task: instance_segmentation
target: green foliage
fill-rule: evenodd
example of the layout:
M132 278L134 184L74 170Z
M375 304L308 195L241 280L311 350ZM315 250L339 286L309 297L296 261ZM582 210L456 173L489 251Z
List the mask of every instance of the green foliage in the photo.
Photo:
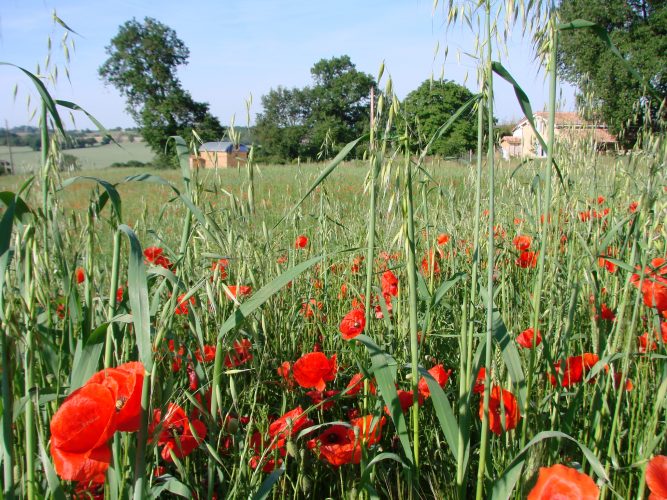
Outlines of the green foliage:
M289 160L298 158L327 159L336 155L343 146L363 133L369 120L370 89L375 87L374 79L368 74L358 71L348 56L319 60L311 69L314 85L310 87L288 89L280 86L262 97L263 112L257 116L256 137L262 147L260 151L265 160L269 157Z
M442 124L446 122L464 103L473 97L472 93L465 87L450 81L433 81L427 80L406 96L403 106L411 133L411 144L414 150L420 149L429 140ZM430 149L430 153L446 156L456 156L476 147L477 137L477 120L474 114L468 113L455 122L449 130L434 142Z
M189 51L173 29L151 18L146 18L142 24L134 19L122 25L106 50L109 57L98 70L105 83L113 85L127 100L127 110L140 127L141 134L162 162L166 159L172 160L174 156L165 151L168 138L177 135L192 139L192 129L196 129L202 140L218 140L223 134L223 129L217 118L210 114L208 104L195 101L189 93L183 89L176 75L176 68L187 63Z
M615 44L626 59L653 88L661 99L654 98L631 73L620 64L617 58L592 31L584 29L563 31L560 36L559 55L559 68L564 79L578 86L579 90L578 100L581 107L585 108L589 118L605 121L613 133L625 132L621 140L627 145L632 145L641 126L647 125L656 130L658 126L657 120L660 104L667 96L667 7L666 2L623 0L562 0L560 7L560 21L565 22L582 19L596 23L608 32L611 40ZM664 108L661 119L666 119Z

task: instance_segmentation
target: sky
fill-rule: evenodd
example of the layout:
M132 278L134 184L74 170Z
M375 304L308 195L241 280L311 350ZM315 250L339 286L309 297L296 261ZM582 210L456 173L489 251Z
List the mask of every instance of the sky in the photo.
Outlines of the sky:
M107 57L105 50L121 25L132 18L152 17L172 28L190 50L188 65L179 68L178 75L184 89L190 92L195 100L209 103L211 112L224 124L248 125L248 107L251 125L261 110L261 97L276 87L302 87L312 84L310 69L320 59L348 54L357 69L376 77L383 61L385 70L381 88L389 75L399 100L430 78L452 80L476 91L476 60L464 54L473 52L476 30L466 25L447 28L441 0L435 10L433 0L213 0L188 2L136 0L113 0L109 2L94 0L1 0L0 5L0 59L36 72L38 63L42 72L48 52L48 39L52 42L50 65L59 69L57 85L48 88L56 98L75 102L94 116L107 128L136 126L125 110L125 101L113 87L105 86L98 75L98 69ZM543 72L535 59L530 40L523 38L518 26L507 42L507 53L496 52L493 59L499 59L526 91L535 111L545 109L548 96L548 86ZM15 68L0 65L0 127L37 123L37 117L31 115L35 107L36 97L30 81ZM521 112L511 87L503 81L494 86L496 115L501 123L519 121ZM74 39L75 51L70 51L69 80L65 76L65 58L60 45L65 30L53 22L53 10L78 35L67 35ZM559 109L566 111L574 108L574 89L566 84L560 84ZM68 110L62 110L67 128L94 128L84 115L77 114L73 125Z

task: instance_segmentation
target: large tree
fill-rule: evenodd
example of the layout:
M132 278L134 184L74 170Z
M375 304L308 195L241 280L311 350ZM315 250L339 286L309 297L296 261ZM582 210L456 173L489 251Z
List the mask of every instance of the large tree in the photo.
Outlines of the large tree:
M646 121L648 110L654 121L661 102L667 95L667 3L663 0L562 0L559 9L561 22L583 19L597 23L609 33L610 38L627 60L653 88L659 97L653 96L624 66L621 62L592 31L585 29L563 31L560 36L559 55L559 68L564 78L579 87L578 103L592 117L605 121L614 134L624 130L623 141L627 144L634 142L636 132Z
M297 157L310 158L325 158L335 154L347 143L362 134L369 121L370 89L376 86L373 77L365 73L358 71L348 56L344 56L320 60L310 69L314 85L309 87L288 89L281 87L270 90L268 94L262 97L263 111L257 117L255 132L265 157L277 160L289 160Z
M409 93L404 100L403 106L411 134L413 147L417 149L426 144L440 127L467 101L474 95L465 87L448 80L441 81L426 80L415 90ZM429 153L445 156L457 156L476 148L477 138L477 119L475 113L469 112L464 114L453 124L451 128L433 143Z
M159 157L163 156L168 138L173 135L181 135L189 139L194 128L204 140L219 140L224 131L217 118L210 114L208 104L195 101L187 91L183 89L176 73L178 67L187 64L189 51L173 29L151 18L145 18L143 24L134 19L122 25L106 50L109 57L98 70L105 83L113 85L127 100L127 110L139 126L142 136Z

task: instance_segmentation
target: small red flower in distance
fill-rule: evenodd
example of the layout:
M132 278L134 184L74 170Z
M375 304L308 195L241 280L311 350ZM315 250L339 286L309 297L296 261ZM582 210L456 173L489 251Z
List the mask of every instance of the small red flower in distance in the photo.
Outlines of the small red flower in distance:
M567 358L565 371L563 371L562 382L562 387L569 387L574 384L582 382L585 375L600 359L597 355L590 353L585 353L581 355ZM556 379L553 375L549 374L550 383L553 387L557 385ZM561 373L561 361L559 361L554 364L557 373Z
M226 279L228 275L227 268L229 264L228 259L223 258L213 262L211 267L211 271L215 274L217 271L217 276L221 279Z
M172 269L173 265L166 256L163 255L163 249L159 247L149 247L143 250L144 256L146 261L158 266L168 269Z
M289 382L291 370L291 365L288 361L284 361L277 369L277 372L280 377L285 380Z
M151 431L152 433L156 428L160 428L160 432L158 438L158 445L162 445L161 456L166 462L173 462L172 454L178 458L182 458L190 454L202 443L206 436L207 430L204 423L197 419L189 419L182 408L176 404L170 403L163 419L161 410L155 410ZM192 428L196 434L193 434Z
M119 304L123 301L124 294L124 290L122 286L118 288L116 292L116 303Z
M525 235L517 235L513 240L513 244L517 250L522 251L526 251L530 249L532 242L532 237Z
M229 291L225 293L229 299L235 299L241 296L246 296L252 294L252 289L250 286L246 286L242 285L237 287L236 285L231 285L227 287Z
M521 268L532 268L536 267L537 261L537 253L532 251L523 251L520 255L515 261L516 265Z
M324 391L326 387L326 382L334 380L336 375L337 369L336 357L335 353L329 360L322 352L312 352L304 355L295 362L292 369L294 378L301 387L308 388L314 388L320 391Z
M381 286L383 295L398 296L398 279L392 271L387 271L382 275L381 282Z
M78 267L75 272L76 276L77 284L80 284L84 282L85 280L85 273L83 269L84 268Z
M189 313L188 302L185 298L186 294L185 293L179 295L177 299L177 304L174 311L176 315L186 315ZM194 295L189 298L189 302L194 305L195 303Z
M538 479L535 485L528 495L528 500L548 500L558 498L566 499L589 500L597 500L599 497L599 489L595 483L588 475L581 473L574 469L560 464L557 464L547 468L541 467L539 471Z
M658 500L667 498L667 456L661 455L657 455L650 460L646 468L645 479L651 493L649 500Z
M532 327L527 329L522 332L517 336L516 340L518 344L525 348L533 348L533 341L535 338L535 347L541 343L542 339L541 333L538 331L536 335L534 334L534 330Z
M451 374L451 370L445 370L443 364L438 364L427 371L436 381L440 387L444 388L445 384L447 383L448 379ZM422 377L418 384L418 390L420 395L424 398L430 397L430 390L426 378Z
M441 246L447 244L449 241L449 236L443 233L442 233L437 236L437 244Z
M504 409L505 423L505 431L513 430L517 425L521 417L519 410L517 401L514 395L510 392L498 386L493 386L490 391L489 408L489 429L499 436L503 430L500 406L503 405ZM484 411L483 398L480 399L479 417L483 420Z
M364 330L366 321L364 311L361 309L354 309L347 314L341 321L339 328L344 340L350 340L359 335Z
M233 351L225 355L224 364L227 368L237 367L253 359L253 356L250 352L252 345L250 341L245 338L239 341L238 340L233 343Z
M637 208L639 207L639 203L637 201L633 201L629 206L628 209L630 213L636 213Z
M295 248L299 248L303 249L307 246L309 241L307 236L304 235L300 235L296 238L295 243Z

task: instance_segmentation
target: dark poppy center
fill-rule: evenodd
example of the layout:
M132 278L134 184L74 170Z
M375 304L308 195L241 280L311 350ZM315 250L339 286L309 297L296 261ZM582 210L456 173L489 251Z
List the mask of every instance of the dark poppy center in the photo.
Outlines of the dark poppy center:
M326 440L328 444L335 444L339 442L340 442L340 436L336 433L332 433L326 436Z

